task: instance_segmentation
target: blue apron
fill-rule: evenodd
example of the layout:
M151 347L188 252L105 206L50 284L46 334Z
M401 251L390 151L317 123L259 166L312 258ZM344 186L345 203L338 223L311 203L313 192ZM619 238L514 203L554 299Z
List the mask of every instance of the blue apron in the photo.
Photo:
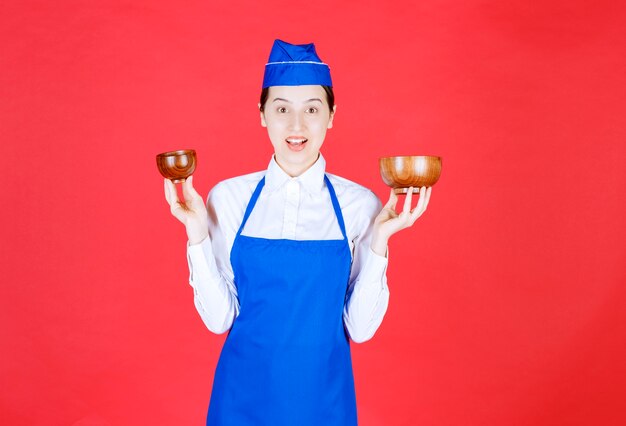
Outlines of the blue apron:
M357 426L356 402L349 341L344 328L342 315L351 266L351 256L342 214L335 192L327 176L325 180L343 237L339 240L299 240L258 238L240 235L266 181L262 178L250 199L231 251L231 261L238 293L240 310L226 339L216 369L207 420L208 426Z

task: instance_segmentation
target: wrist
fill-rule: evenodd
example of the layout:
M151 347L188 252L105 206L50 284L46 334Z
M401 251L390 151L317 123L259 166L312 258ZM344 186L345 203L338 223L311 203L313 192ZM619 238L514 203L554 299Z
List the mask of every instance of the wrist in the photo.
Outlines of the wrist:
M386 257L388 241L388 237L374 235L372 239L370 247L373 252L382 257Z
M208 236L208 232L189 232L188 235L189 245L194 245L199 244L205 240Z

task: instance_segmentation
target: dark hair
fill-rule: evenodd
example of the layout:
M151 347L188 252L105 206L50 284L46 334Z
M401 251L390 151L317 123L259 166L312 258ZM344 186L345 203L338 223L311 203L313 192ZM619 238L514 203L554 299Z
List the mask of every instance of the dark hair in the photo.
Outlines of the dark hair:
M334 93L332 87L328 86L322 85L322 87L326 93L327 100L331 114L334 106ZM262 89L260 100L261 108L260 106L260 111L263 112L265 103L267 101L269 92L269 87L267 87Z

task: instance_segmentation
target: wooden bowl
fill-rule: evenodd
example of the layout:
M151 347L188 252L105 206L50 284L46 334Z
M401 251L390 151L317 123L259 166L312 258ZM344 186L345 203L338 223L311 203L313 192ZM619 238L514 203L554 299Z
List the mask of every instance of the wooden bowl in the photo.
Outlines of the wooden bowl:
M157 166L160 172L165 178L169 179L174 183L184 182L195 170L196 166L196 154L195 150L179 150L158 154L156 157Z
M438 180L440 176L442 163L441 157L435 156L395 156L393 157L383 157L379 159L380 172L383 180L387 185L393 188L396 194L407 193L409 187L413 186L413 193L418 193L421 186L433 186Z

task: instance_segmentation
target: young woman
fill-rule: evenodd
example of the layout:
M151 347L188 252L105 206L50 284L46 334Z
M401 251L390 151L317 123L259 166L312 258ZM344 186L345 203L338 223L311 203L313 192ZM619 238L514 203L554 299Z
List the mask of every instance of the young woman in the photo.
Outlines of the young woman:
M394 233L411 226L426 209L432 189L421 187L418 205L411 210L411 191L407 194L401 214L396 213L397 198L392 189L385 208L372 192L357 184L325 172L325 161L320 152L327 130L332 127L336 110L329 67L320 60L313 44L294 45L276 39L266 66L260 105L261 126L266 126L274 151L267 170L225 180L211 190L206 205L193 187L193 177L183 183L184 203L178 200L174 184L165 179L165 194L173 215L185 225L189 240L188 258L195 305L206 326L215 333L229 332L216 369L207 420L207 425L252 426L348 426L357 424L356 406L349 340L363 342L371 338L381 323L388 305L389 293L386 280L387 242Z

